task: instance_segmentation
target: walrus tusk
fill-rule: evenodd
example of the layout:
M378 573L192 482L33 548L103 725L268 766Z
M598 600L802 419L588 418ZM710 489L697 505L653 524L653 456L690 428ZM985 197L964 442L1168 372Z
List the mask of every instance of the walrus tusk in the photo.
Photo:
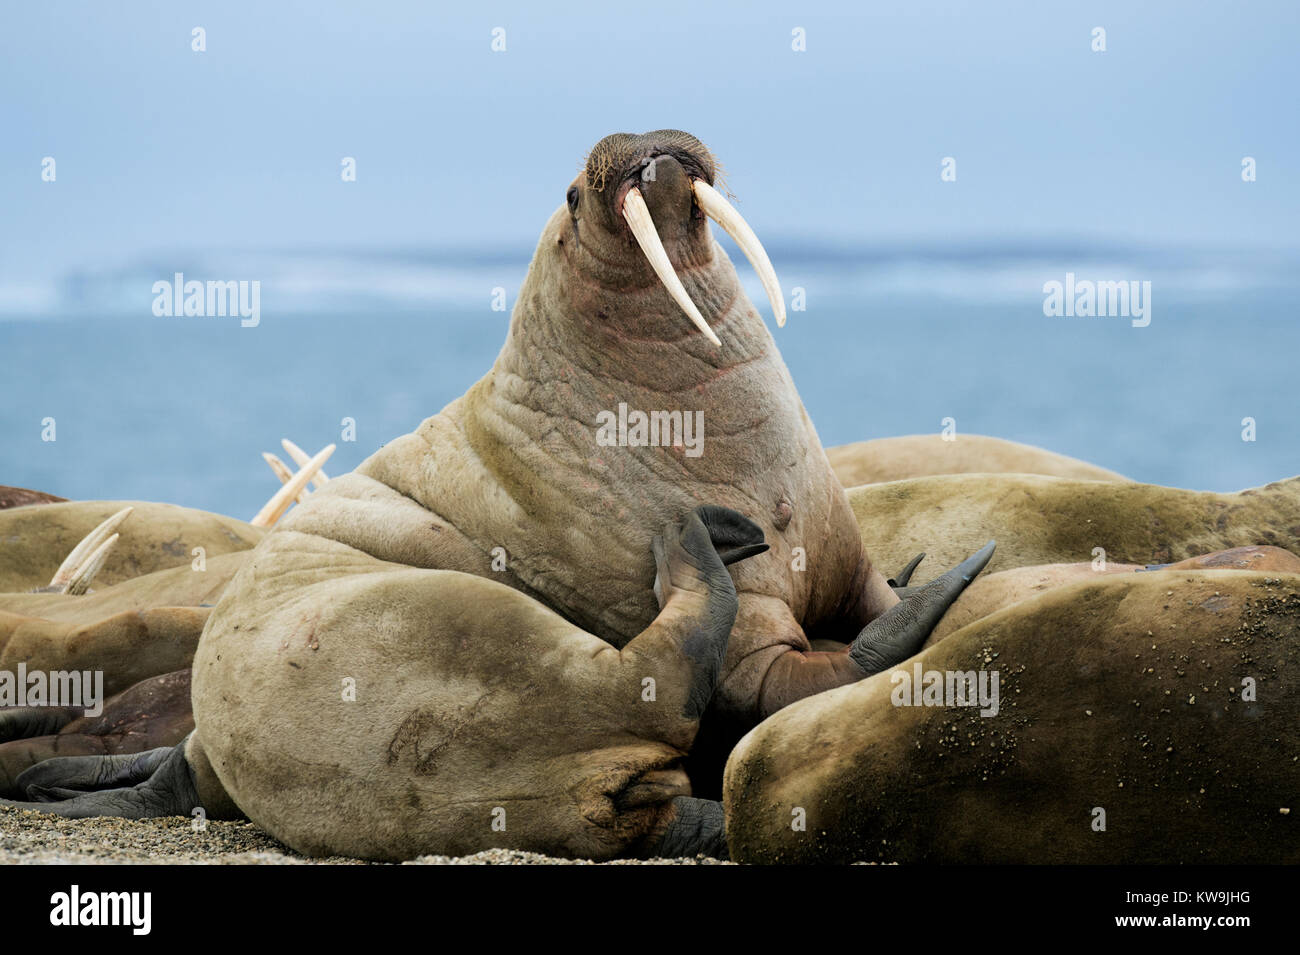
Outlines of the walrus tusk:
M623 215L639 245L657 275L663 283L672 297L702 333L716 346L721 346L721 341L709 326L689 296L674 269L662 244L645 201L639 190L634 186L626 194L623 207Z
M134 507L128 506L103 521L80 541L72 550L51 579L49 589L59 593L67 593L70 584L84 564L88 563L88 557L98 550L105 541L133 511Z
M330 444L309 461L269 500L249 523L254 526L265 527L272 526L306 486L311 478L336 449L335 444Z
M692 184L697 203L702 211L729 234L748 258L758 275L770 302L778 327L784 327L786 315L782 291L775 271L763 246L751 228L737 210L712 186L700 179L693 179Z
M290 456L298 467L302 467L310 460L310 456L305 453L301 448L287 438L282 438L281 445ZM318 488L322 487L329 479L323 470L319 470L313 477L311 483Z
M280 481L282 485L286 484L293 478L293 473L283 461L275 455L267 452L263 452L263 457L273 472ZM305 490L297 496L296 500L301 503L310 492Z
M109 552L120 538L117 533L113 533L101 543L72 576L63 593L76 596L83 595L88 591L90 583L102 567L107 558Z

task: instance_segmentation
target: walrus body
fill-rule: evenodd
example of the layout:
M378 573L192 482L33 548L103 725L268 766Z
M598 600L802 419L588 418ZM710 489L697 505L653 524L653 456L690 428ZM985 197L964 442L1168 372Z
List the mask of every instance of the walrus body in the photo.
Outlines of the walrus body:
M0 511L0 594L27 593L46 584L67 555L98 524L129 505L135 510L119 529L120 538L94 580L97 590L158 571L193 566L200 548L203 559L250 549L263 537L263 531L237 519L175 505L144 502L80 501L17 507Z
M1096 580L1105 575L1126 574L1156 570L1241 570L1285 574L1300 574L1300 556L1282 548L1267 546L1248 546L1228 549L1163 565L1142 565L1101 561L1049 564L1011 569L983 576L969 587L933 630L924 645L932 645L978 620L1002 609L1036 597L1049 590L1082 581Z
M65 498L39 491L14 486L0 485L0 510L18 507L52 503L66 502Z
M826 449L828 460L838 479L847 488L868 484L946 474L983 473L1025 473L1085 480L1121 481L1128 480L1115 472L1084 461L1021 443L984 435L964 434L948 437L938 434L922 434L866 440Z
M473 575L384 562L338 541L282 527L262 542L235 576L209 622L194 663L194 717L198 730L180 747L131 756L49 760L25 772L17 784L29 798L119 784L55 803L10 803L72 816L186 814L201 804L212 816L240 812L295 849L314 855L342 854L387 860L503 847L598 859L627 854L725 853L719 804L693 799L682 764L716 684L736 610L736 592L724 565L765 550L758 527L731 510L702 507L654 537L655 591L662 608L648 628L618 650L514 589Z
M0 671L14 672L20 663L30 671L98 671L104 674L104 692L113 696L139 681L190 666L207 616L247 554L263 535L261 529L215 514L164 504L94 501L41 504L0 511L0 600ZM89 531L126 506L134 509L118 530L118 540L94 579L95 591L82 595L37 592Z
M1167 571L1110 575L1061 587L1003 610L958 631L892 672L800 702L765 721L737 746L727 766L724 798L732 858L744 862L1245 863L1296 863L1300 852L1293 814L1300 773L1300 576L1250 571ZM998 672L1000 702L995 715L983 716L980 706L914 705L913 667L941 674Z
M1250 545L1269 545L1300 554L1300 476L1233 493L1202 492L1131 482L1106 482L1017 474L933 476L853 488L847 493L867 547L886 566L900 566L919 550L929 554L922 568L941 566L975 541L997 534L1001 544L988 566L989 572L1044 564L1105 561L1137 564L1166 563Z
M691 202L692 181L712 178L711 160L692 137L650 135L632 142L601 143L543 232L515 308L507 340L491 371L462 397L407 436L391 441L350 475L333 479L281 523L288 530L339 542L381 561L417 568L452 570L488 578L526 594L617 648L624 646L656 617L649 538L663 521L705 503L731 508L755 520L772 550L734 569L739 606L726 664L710 712L708 750L713 787L730 744L763 716L802 696L859 679L870 671L851 652L812 652L809 637L828 637L850 647L866 626L899 602L863 549L856 522L770 333L742 291L734 269ZM688 294L708 316L708 328L726 343L722 350L684 324L678 304L648 271L643 254L618 217L618 204L641 191ZM628 409L698 424L699 447L665 429L631 436L601 429ZM637 175L648 162L657 172L650 180Z
M195 716L205 754L230 797L258 825L302 852L400 860L424 853L463 854L498 846L597 859L637 852L662 830L691 789L682 765L717 674L736 600L730 581L697 521L658 582L666 610L620 651L510 588L474 575L385 563L345 544L286 529L272 535L234 582L217 610L195 661ZM710 666L714 671L704 690L697 670Z

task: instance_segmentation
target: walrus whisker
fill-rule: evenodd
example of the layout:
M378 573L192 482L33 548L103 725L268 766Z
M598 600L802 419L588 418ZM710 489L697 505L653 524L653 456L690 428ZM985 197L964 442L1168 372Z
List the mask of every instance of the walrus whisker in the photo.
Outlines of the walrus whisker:
M702 211L728 233L747 257L755 269L771 304L777 325L782 328L787 320L782 291L775 271L763 246L752 229L736 209L711 185L698 178L691 181L696 201Z
M263 458L280 481L282 485L286 484L293 478L293 472L282 460L272 453L263 452ZM310 492L305 490L297 496L296 500L301 503Z
M632 187L624 198L623 215L639 245L653 269L672 297L702 333L716 346L721 346L721 341L709 326L690 297L673 267L655 227L647 205L638 188Z
M310 459L309 455L293 442L286 438L282 438L281 443L283 448L290 456L298 467L304 467ZM312 478L311 483L318 488L322 487L329 479L324 470L318 470Z
M100 523L75 546L53 576L48 587L53 592L66 593L69 584L77 575L78 570L87 562L87 558L100 547L133 511L134 507L128 506Z
M90 583L106 561L108 554L118 541L119 537L118 533L113 533L99 545L96 549L75 572L63 592L69 595L83 595L88 591Z
M265 527L272 526L297 497L320 467L336 449L335 444L330 444L309 461L269 500L249 523L254 526Z

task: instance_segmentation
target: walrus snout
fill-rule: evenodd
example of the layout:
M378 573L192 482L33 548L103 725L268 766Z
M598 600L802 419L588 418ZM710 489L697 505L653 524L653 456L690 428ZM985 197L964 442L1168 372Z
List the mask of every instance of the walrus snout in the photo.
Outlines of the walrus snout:
M641 135L618 133L601 140L591 151L585 164L585 183L589 194L586 200L575 182L567 195L570 214L578 221L583 207L591 198L609 206L598 216L624 220L644 255L670 295L705 337L715 345L722 345L683 286L663 245L662 233L680 241L690 240L693 230L702 228L701 218L707 216L729 233L756 269L771 304L778 326L784 326L786 314L779 281L763 246L745 220L713 186L717 166L707 148L695 137L677 130L662 130Z
M686 242L697 232L704 228L704 217L694 202L692 181L679 161L670 155L661 155L645 159L640 178L627 182L620 190L619 199L625 202L627 193L632 188L638 189L645 200L656 229L663 242Z

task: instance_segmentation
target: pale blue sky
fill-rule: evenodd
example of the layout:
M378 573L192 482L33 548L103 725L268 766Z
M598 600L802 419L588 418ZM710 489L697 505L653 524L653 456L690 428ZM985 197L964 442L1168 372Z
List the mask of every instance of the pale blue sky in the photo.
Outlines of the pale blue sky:
M54 2L5 6L0 22L0 283L203 248L523 246L526 253L590 144L609 132L677 126L697 134L722 157L731 189L760 235L882 242L986 237L1085 237L1158 245L1178 242L1295 248L1300 201L1300 125L1297 121L1300 3L1286 2L725 3L223 3ZM1245 185L1238 172L1242 155L1257 157L1259 180ZM357 157L358 182L340 182L342 156ZM943 156L958 159L958 182L939 182ZM1090 30L1106 27L1108 52L1090 51ZM40 181L41 158L56 157L57 183ZM190 51L193 26L207 29L207 52ZM505 27L508 51L490 51L491 29ZM807 30L807 53L789 49L795 26Z

